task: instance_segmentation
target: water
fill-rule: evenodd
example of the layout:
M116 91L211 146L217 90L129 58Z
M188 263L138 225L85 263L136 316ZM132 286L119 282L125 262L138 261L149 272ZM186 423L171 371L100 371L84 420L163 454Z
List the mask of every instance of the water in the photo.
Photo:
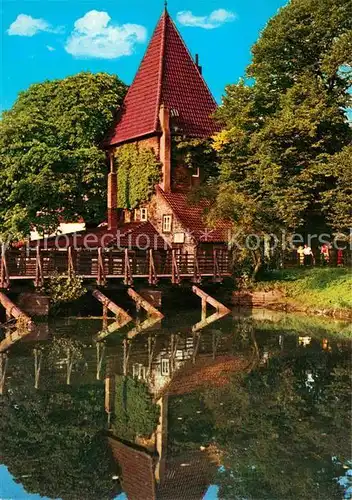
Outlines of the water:
M263 500L334 499L351 498L350 483L350 343L348 339L348 325L321 319L256 310L254 315L237 312L192 334L192 326L199 322L200 311L183 309L181 314L172 313L165 322L126 341L128 329L110 334L104 343L95 343L94 336L104 328L100 319L61 319L41 325L39 338L20 342L9 351L0 406L1 445L0 450L0 498L103 499L113 498L189 500L222 498Z

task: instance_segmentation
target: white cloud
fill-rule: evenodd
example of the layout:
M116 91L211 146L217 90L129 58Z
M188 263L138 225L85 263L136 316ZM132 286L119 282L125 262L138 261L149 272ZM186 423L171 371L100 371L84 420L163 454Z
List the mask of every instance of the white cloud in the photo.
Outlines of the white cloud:
M206 16L196 16L190 11L182 11L177 14L177 19L179 23L185 26L192 27L197 27L205 29L214 29L219 27L225 23L234 21L236 18L236 14L230 11L223 9L218 9L213 11L210 15Z
M19 14L14 22L10 26L6 32L10 35L25 36L31 37L41 31L48 32L58 32L58 29L53 28L46 20L39 18L34 18L28 15L24 14Z
M46 48L49 49L47 50L51 52L57 50L55 48L49 45L46 45Z
M110 23L111 19L107 12L93 10L88 12L81 18L76 21L74 25L74 29L66 41L65 50L72 55L76 57L86 57L108 59L112 59L133 54L136 43L145 43L147 36L147 31L145 27L135 24L114 25Z

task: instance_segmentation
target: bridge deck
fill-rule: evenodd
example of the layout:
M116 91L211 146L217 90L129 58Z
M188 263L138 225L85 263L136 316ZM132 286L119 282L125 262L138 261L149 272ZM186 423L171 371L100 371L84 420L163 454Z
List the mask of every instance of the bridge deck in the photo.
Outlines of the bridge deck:
M98 284L102 284L108 279L122 280L129 285L136 278L148 279L151 284L155 284L160 278L168 278L174 283L179 283L181 279L191 279L198 283L202 277L208 277L220 280L225 276L231 276L229 253L226 249L215 250L211 253L198 252L198 254L182 253L176 250L123 250L107 249L99 248L95 250L74 250L70 247L66 249L59 250L53 249L43 250L39 248L29 250L27 249L17 250L11 249L3 250L1 258L0 288L7 288L12 280L33 280L37 286L43 285L44 280L55 274L77 275L84 279L96 279Z

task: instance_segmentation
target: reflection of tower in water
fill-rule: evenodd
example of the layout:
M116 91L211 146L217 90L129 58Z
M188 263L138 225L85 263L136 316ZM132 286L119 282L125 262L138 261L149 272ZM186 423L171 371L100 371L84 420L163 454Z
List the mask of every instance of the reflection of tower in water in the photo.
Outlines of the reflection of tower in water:
M213 448L196 445L190 448L176 451L172 443L172 431L169 416L170 404L174 398L179 398L205 387L225 385L233 372L245 370L254 363L252 359L233 354L233 337L215 329L204 334L200 331L176 334L140 336L129 340L125 339L119 353L108 358L105 383L106 391L105 407L111 422L113 417L115 400L116 377L133 378L147 384L152 395L160 410L159 422L153 434L147 439L136 437L133 442L124 440L116 428L108 441L121 470L123 488L129 499L154 499L158 498L179 499L201 499L206 492L219 465L217 456Z

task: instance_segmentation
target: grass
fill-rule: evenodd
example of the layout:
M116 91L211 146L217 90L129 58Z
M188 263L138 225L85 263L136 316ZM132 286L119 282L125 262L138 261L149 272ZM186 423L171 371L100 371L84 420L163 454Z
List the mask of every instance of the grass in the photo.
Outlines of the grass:
M277 271L273 271L264 276L262 281L256 284L256 290L268 290L279 289L285 292L290 301L312 309L347 309L352 310L352 275L349 269L343 268L320 268L310 268L286 269Z
M322 339L327 337L331 337L335 339L350 340L352 336L351 326L349 322L343 321L338 321L321 316L309 315L303 313L285 314L283 312L280 318L279 312L276 321L256 321L255 324L258 331L276 331L281 334L283 333L297 335L297 332L304 332L303 336L310 336L317 339Z

